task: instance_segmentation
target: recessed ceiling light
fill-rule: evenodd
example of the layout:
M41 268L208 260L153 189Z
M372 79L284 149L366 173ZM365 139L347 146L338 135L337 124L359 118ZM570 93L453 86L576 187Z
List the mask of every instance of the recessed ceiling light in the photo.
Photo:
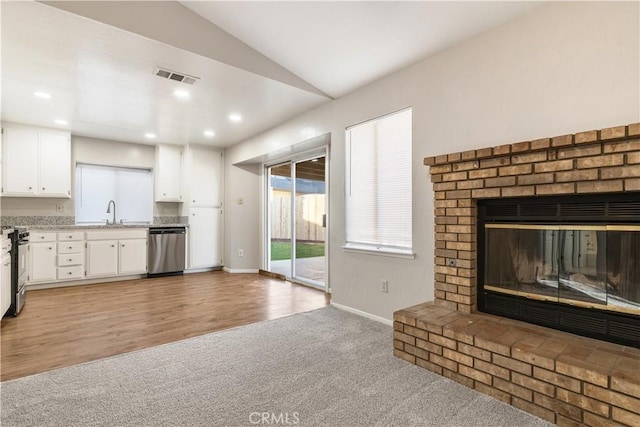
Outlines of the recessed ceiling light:
M241 115L236 113L233 113L229 115L229 119L231 122L238 123L242 121L242 117Z
M153 133L145 133L145 137L149 139L155 139L156 137L157 136Z
M51 94L45 92L37 91L35 93L34 91L34 96L35 96L42 99L51 99Z
M185 99L189 97L190 95L188 91L184 90L175 90L174 93L175 96L179 98Z
M56 124L61 125L68 125L68 122L64 120L58 119L56 119L55 122Z
M205 131L204 132L204 136L211 138L215 136L215 132L211 130L207 130Z

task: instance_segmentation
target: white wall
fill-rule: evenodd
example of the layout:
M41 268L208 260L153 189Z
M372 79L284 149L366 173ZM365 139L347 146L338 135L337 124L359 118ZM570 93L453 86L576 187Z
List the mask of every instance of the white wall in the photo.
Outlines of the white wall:
M226 223L227 242L225 258L228 268L257 268L262 265L259 252L246 250L248 244L259 246L262 237L259 230L261 182L259 173L250 173L233 165L291 145L315 135L331 132L330 269L329 278L334 302L389 319L394 310L433 299L433 192L422 159L428 156L631 123L640 121L640 64L639 4L635 2L563 2L545 5L529 14L311 111L227 150ZM346 253L340 248L344 241L344 129L348 126L411 105L414 113L413 145L414 247L417 259L410 260ZM245 256L241 260L232 249L237 244L245 246ZM389 279L389 294L381 293L380 279ZM238 197L246 197L244 206L232 203Z
M74 166L76 162L126 167L149 168L154 168L155 164L155 146L120 142L77 136L72 136L72 162Z
M261 222L260 206L261 200L260 169L259 165L237 167L231 166L226 162L225 167L226 174L225 181L225 195L230 193L234 196L226 196L224 205L225 213L224 236L224 253L225 267L236 270L259 269L260 250ZM238 256L238 249L242 249L244 253L243 257ZM238 198L243 198L243 204L238 204Z

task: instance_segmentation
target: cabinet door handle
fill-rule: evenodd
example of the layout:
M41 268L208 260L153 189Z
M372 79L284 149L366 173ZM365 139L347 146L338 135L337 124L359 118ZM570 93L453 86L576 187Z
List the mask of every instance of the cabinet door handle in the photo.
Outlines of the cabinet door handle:
M72 272L68 272L68 275L72 275L73 273Z
M71 236L68 236L69 239L72 239L73 236L69 235Z
M197 202L195 201L197 200L193 200L193 203Z
M52 247L48 247L49 250L52 250Z
M44 239L45 239L45 236L42 236L39 238Z
M125 247L125 244L122 244L122 247Z
M68 249L73 249L73 246L69 246Z
M45 189L45 187L42 187L43 192Z
M72 259L68 259L69 263L70 262L74 261Z
M30 190L32 190L32 187L30 186L27 188Z
M166 193L163 193L163 196L166 196Z
M111 247L115 247L115 245L111 245Z

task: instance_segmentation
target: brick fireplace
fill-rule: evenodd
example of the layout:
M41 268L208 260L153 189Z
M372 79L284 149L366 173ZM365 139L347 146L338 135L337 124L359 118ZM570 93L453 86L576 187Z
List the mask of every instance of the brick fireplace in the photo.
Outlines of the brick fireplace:
M640 192L640 123L629 125L426 158L423 163L429 166L435 195L435 301L397 311L394 316L394 352L396 356L454 380L560 425L640 425L640 349L580 336L478 311L478 200L565 195L598 195Z

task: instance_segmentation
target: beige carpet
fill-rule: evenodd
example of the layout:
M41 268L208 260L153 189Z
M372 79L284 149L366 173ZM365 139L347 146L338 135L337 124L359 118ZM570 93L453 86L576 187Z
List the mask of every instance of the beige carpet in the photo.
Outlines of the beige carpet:
M546 422L477 392L393 357L391 327L329 307L310 312L242 327L7 382L1 384L1 426L238 426L269 425L330 426L550 426Z

